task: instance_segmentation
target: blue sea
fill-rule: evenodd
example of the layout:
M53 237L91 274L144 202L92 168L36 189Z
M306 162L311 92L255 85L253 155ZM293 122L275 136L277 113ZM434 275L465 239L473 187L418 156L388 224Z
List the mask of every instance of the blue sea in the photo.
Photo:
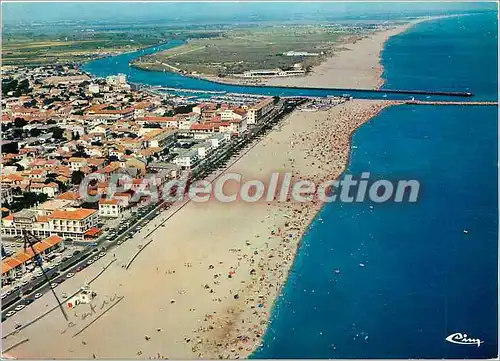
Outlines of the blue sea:
M356 132L353 138L353 148L347 173L357 175L369 171L372 179L418 179L421 185L418 203L346 204L334 203L326 205L305 236L282 296L278 299L262 347L254 354L253 358L492 358L497 356L498 236L498 188L497 183L498 107L422 106L400 106L387 109ZM452 90L467 88L482 99L497 99L497 30L496 14L484 14L422 23L389 40L383 53L385 86L391 88L445 89ZM480 345L456 345L445 340L449 334L460 332L485 341Z
M372 179L417 179L422 185L417 203L357 204L329 204L325 206L304 237L289 278L273 310L272 319L261 348L254 353L253 358L491 358L497 355L498 204L497 159L498 116L497 107L423 106L404 106L390 107L359 129L353 137L353 147L347 172L356 175L369 171ZM442 19L418 24L403 34L390 38L383 52L385 89L421 89L474 92L473 100L496 100L498 87L497 60L497 13L484 14ZM215 84L170 73L149 72L131 68L128 63L137 56L159 50L154 48L89 62L83 68L97 77L126 72L132 82L181 88L263 93L262 89ZM447 342L445 337L458 332L483 340L482 345L458 345ZM324 95L328 93L308 90L269 88L265 94L282 95ZM382 94L352 93L356 96L378 97ZM172 41L160 48L176 47L180 42Z

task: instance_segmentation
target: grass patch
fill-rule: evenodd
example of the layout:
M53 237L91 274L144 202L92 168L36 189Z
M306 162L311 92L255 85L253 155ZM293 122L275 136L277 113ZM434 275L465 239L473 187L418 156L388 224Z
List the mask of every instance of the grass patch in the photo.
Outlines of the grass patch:
M147 63L150 68L155 63L159 64L164 63L180 68L186 71L212 75L226 75L236 73L241 73L248 70L282 68L287 69L300 62L305 68L316 65L332 54L334 47L346 33L328 27L316 26L268 26L266 27L254 27L246 29L237 29L229 30L214 37L203 39L190 39L188 43L182 46L144 57L136 62L140 67L142 63ZM292 57L284 56L282 54L289 51L298 51L323 54L319 56Z

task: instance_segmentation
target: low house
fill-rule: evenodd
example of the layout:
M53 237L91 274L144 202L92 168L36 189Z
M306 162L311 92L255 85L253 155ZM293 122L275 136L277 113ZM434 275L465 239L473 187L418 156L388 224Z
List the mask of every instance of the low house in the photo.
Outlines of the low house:
M85 158L75 157L71 157L69 160L71 170L73 171L77 171L86 166L87 166L87 159Z
M190 169L196 166L198 162L199 158L198 151L197 149L188 149L183 151L176 156L173 161L174 163L175 164L179 166L183 169Z
M56 250L64 249L64 239L56 235L53 235L33 245L33 249L30 247L17 253L16 255L7 258L2 261L2 280L13 281L19 274L24 272L27 266L32 262L36 255L39 255L42 259L47 255Z
M31 183L29 187L29 191L39 194L46 194L48 198L54 198L59 192L59 187L57 183L51 182L47 184L41 183Z

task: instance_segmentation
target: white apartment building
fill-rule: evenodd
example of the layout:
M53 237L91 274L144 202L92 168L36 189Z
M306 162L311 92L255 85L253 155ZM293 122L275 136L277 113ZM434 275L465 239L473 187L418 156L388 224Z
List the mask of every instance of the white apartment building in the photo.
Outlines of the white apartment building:
M1 190L1 203L3 204L7 203L11 204L13 201L13 196L12 189L10 186L3 184L2 183Z
M189 149L184 151L174 158L173 163L179 166L183 169L190 169L196 165L199 159L198 150L196 149Z
M97 227L99 215L97 210L81 208L67 208L63 210L55 210L45 215L43 210L23 210L5 217L2 221L1 233L5 236L21 236L23 229L29 229L35 236L42 237L48 237L53 234L55 234L65 239L70 238L76 240L83 240L85 236L91 233L93 229Z
M217 133L213 134L210 134L210 137L206 138L207 140L208 141L212 143L212 147L215 149L216 148L225 146L227 144L231 137L229 133Z
M89 93L94 94L99 93L100 89L99 90L99 85L97 84L90 84L88 87L88 89Z
M161 130L154 130L150 132L143 136L143 145L145 148L152 147L164 149L171 146L176 140L177 129L163 129Z
M114 86L123 86L127 84L127 76L124 74L120 73L120 74L106 77L106 80L107 84Z
M120 201L116 199L101 199L99 202L99 216L104 217L116 218L120 217L122 212L122 208L120 204Z
M274 108L274 99L272 98L266 98L254 105L248 109L248 116L247 123L250 124L255 124L267 114Z
M203 159L209 155L212 151L213 150L213 146L211 142L210 141L206 141L206 142L201 143L194 146L193 149L196 149L198 152L198 157L199 159Z

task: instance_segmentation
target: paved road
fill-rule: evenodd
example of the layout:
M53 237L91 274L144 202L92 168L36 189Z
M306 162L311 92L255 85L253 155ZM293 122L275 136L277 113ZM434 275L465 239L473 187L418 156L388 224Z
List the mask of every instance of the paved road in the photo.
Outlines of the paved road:
M56 269L50 270L46 273L52 284L64 282L67 278L68 273L75 273L87 267L90 260L97 261L98 255L102 256L108 251L130 238L138 231L136 227L155 218L161 209L170 208L170 204L163 202L143 208L142 214L137 220L127 219L132 223L122 231L109 240L105 240L111 232L104 233L93 244L70 259L64 262ZM205 177L212 178L224 171L226 167L224 165L238 157L235 153L250 146L250 142L257 140L267 133L286 115L294 109L282 101L257 124L251 128L243 137L234 139L228 146L212 155L205 160L206 169L193 171L194 179L200 179ZM26 298L33 298L36 293L47 293L52 286L46 283L42 275L16 292L7 296L2 302L2 319L5 318L6 313L25 303ZM184 204L176 204L171 211L176 211ZM125 220L119 219L113 221L119 224ZM163 221L155 229L162 225Z

